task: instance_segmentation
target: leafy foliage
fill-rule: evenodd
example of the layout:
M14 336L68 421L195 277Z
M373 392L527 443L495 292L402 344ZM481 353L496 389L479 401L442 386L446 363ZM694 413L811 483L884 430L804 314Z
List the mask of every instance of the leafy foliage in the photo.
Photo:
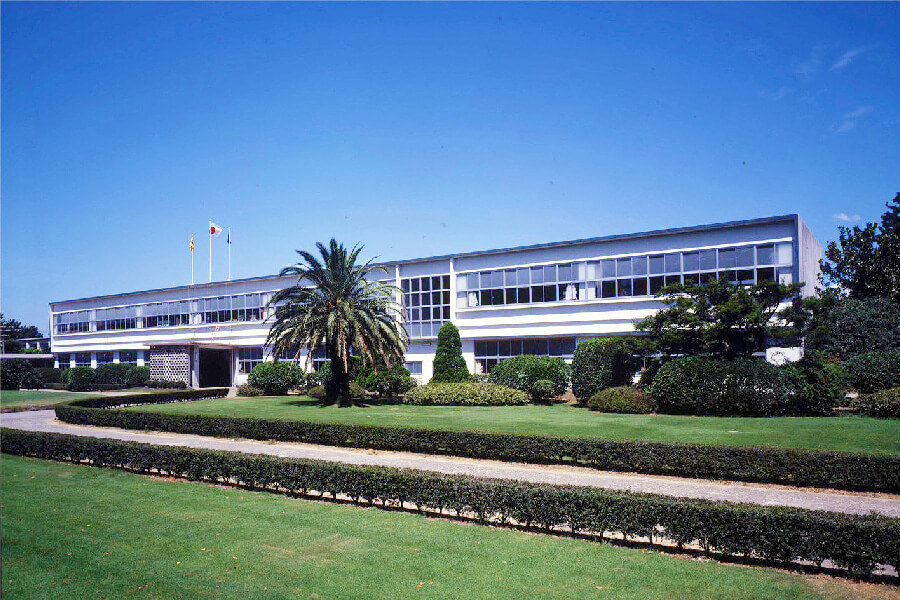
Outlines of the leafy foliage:
M40 332L36 326L24 326L20 321L13 319L6 319L2 313L0 313L0 350L4 353L21 353L24 349L24 345L20 340L26 338L40 337Z
M900 386L897 386L870 394L864 394L855 399L852 405L860 414L875 417L900 419Z
M424 386L417 387L407 392L403 399L403 404L434 405L457 405L480 406L513 405L520 405L529 403L528 393L508 387L491 383L430 383Z
M513 522L550 531L559 526L581 533L617 533L631 536L672 539L680 545L698 543L704 550L757 557L780 564L802 559L818 565L827 560L858 575L870 573L880 564L900 567L900 520L873 515L852 515L791 508L729 503L591 488L484 479L422 471L235 453L4 429L1 448L5 453L89 464L212 482L232 481L253 489L266 490L276 488L294 495L346 496L356 503L385 508L411 503L420 511L451 512L483 522Z
M253 397L265 395L265 391L261 388L251 384L247 383L238 386L237 391L237 396L248 397Z
M43 379L37 369L26 360L20 359L4 359L0 361L0 382L3 390L34 389L39 389L43 387Z
M696 478L762 482L801 486L900 493L900 457L887 455L821 451L768 447L751 447L626 440L595 439L558 436L493 433L474 431L453 431L416 428L190 415L166 414L128 410L98 410L118 405L224 396L227 389L184 391L68 401L55 405L56 417L68 423L224 437L301 442L334 446L406 451L543 464L573 464L608 471L622 471ZM527 395L515 390L520 402L527 402ZM407 396L435 386L428 385L417 388ZM444 386L465 384L434 384Z
M787 376L792 388L791 395L793 405L789 414L808 416L827 416L833 414L833 408L844 400L846 388L846 379L838 363L828 360L823 354L810 350L801 360L794 363L787 363L781 367Z
M389 368L383 362L376 366L367 366L362 368L356 379L356 383L368 391L375 392L382 398L395 397L403 394L417 385L416 379L412 378L409 371L404 365L396 364Z
M433 376L429 383L456 383L473 381L462 355L461 341L458 328L453 323L448 321L441 326L437 339L437 346L433 366Z
M655 399L649 394L638 388L630 386L607 387L593 395L587 402L588 409L611 413L638 414L647 414L655 412L657 407Z
M732 361L702 357L688 357L671 360L661 367L654 378L651 387L651 393L657 400L659 413L720 416L766 416L792 414L794 407L792 400L793 389L784 370L759 359L737 359Z
M263 361L254 367L248 377L248 383L263 390L266 395L285 395L289 389L295 389L303 386L305 379L305 375L300 365L294 361Z
M130 365L121 363L110 363L99 365L95 370L94 382L97 384L109 384L125 386L128 384L128 373L131 367Z
M900 350L878 350L854 356L846 362L851 386L858 392L869 393L900 385Z
M636 349L632 339L621 337L587 339L578 344L573 357L572 370L573 392L578 399L584 401L591 397L601 390L613 386L623 386L631 383L631 378L639 367L639 360L635 355Z
M534 402L548 402L554 395L554 391L555 385L553 381L545 379L541 379L534 382L530 391L531 396Z
M66 388L71 391L86 391L95 389L95 370L87 366L78 366L68 369L64 372Z
M349 404L351 396L349 386L351 378L349 374L351 347L366 361L382 360L388 365L403 362L407 341L406 331L399 325L400 307L392 297L399 292L395 287L376 281L378 272L386 273L385 268L373 266L370 261L360 265L356 263L363 246L356 245L349 250L332 238L328 247L317 243L320 258L307 251L296 251L301 259L297 264L282 269L280 276L296 276L297 283L276 293L270 302L275 308L274 321L266 342L276 355L288 355L305 346L310 357L316 348L323 344L331 363L331 377L325 381L328 400Z
M647 332L665 354L703 355L727 358L747 357L766 348L766 340L773 335L772 317L776 314L779 304L795 295L801 289L801 284L783 285L776 282L764 282L749 286L737 285L720 279L703 286L686 286L675 284L665 287L658 295L667 307L644 319L635 322L635 329Z
M306 393L310 397L327 402L327 394L326 387L320 384L309 388ZM355 382L351 382L349 385L349 392L352 399L359 399L366 398L367 394L365 389L360 386Z
M510 387L531 394L537 381L546 380L553 382L552 395L556 396L565 392L569 384L572 369L560 358L544 356L520 355L500 360L489 373L489 381L494 384Z
M839 242L829 242L825 251L825 258L821 263L823 281L828 285L835 286L853 298L862 299L884 296L900 303L900 192L886 206L888 210L882 216L881 224L868 222L865 226L840 227Z
M143 366L131 365L127 372L127 385L130 387L145 386L149 380L150 374L149 367Z

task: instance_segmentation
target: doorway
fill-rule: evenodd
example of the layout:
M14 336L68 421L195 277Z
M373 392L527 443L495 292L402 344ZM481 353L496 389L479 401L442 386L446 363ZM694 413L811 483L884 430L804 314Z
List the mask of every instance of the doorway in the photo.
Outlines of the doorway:
M199 348L199 387L231 387L231 350L219 349Z

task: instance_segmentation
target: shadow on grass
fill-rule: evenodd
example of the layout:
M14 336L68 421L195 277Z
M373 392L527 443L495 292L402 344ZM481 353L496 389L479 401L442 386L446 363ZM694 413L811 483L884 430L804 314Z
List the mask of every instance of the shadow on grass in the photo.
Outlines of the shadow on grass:
M322 407L337 406L340 408L348 408L355 407L362 408L378 406L398 405L402 403L398 398L354 398L350 404L341 405L336 401L321 400L309 398L308 399L291 401L285 404L301 407Z

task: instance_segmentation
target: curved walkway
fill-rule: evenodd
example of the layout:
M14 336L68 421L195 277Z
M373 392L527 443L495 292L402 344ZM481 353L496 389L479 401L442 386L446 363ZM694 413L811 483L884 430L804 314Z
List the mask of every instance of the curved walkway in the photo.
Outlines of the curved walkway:
M587 468L563 465L538 465L402 452L345 448L299 443L220 438L194 435L75 425L56 420L54 410L3 413L0 426L33 431L62 433L156 444L222 450L284 457L305 458L364 465L376 465L424 470L444 473L565 485L575 485L661 494L670 496L785 506L857 514L875 513L900 518L900 496L888 494L821 490L775 485L717 481L601 471Z

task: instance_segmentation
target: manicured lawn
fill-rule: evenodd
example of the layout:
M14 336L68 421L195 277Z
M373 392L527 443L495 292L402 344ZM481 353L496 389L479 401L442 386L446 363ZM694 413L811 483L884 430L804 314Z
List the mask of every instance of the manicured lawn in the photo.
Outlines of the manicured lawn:
M379 425L396 425L421 428L529 433L615 439L634 439L732 445L754 445L893 454L900 454L900 421L853 416L814 418L737 418L660 415L622 415L598 413L564 404L497 407L448 407L389 405L342 408L336 406L320 407L318 402L306 397L287 396L283 397L229 398L129 407L133 410L178 414L194 414Z
M88 393L83 393L63 391L23 390L4 390L0 392L0 407L6 408L11 407L50 405L64 401L83 397L87 397L93 394Z
M896 590L887 586L861 585L842 580L685 559L652 552L378 510L303 500L187 482L148 478L129 473L4 455L0 460L2 475L2 594L11 598L167 598L212 597L241 598L526 598L530 597L595 598L789 599L794 598L889 598Z

